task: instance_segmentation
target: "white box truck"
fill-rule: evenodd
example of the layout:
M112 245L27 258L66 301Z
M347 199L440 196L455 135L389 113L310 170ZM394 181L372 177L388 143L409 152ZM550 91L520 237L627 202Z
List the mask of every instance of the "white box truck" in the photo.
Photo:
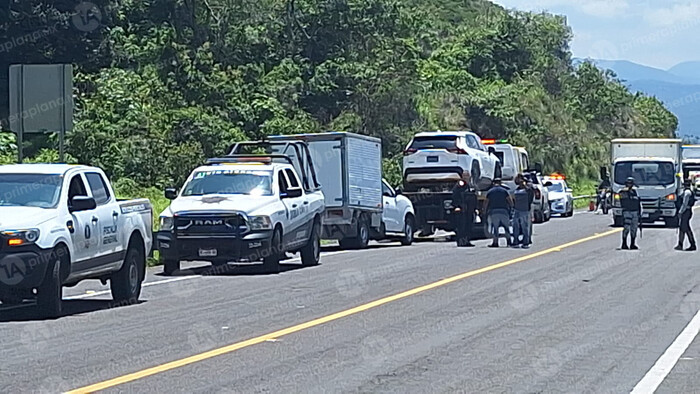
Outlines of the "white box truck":
M324 193L326 210L323 219L323 238L338 240L342 248L366 248L371 237L377 238L382 231L382 215L383 211L382 198L382 161L381 140L377 138L345 132L330 132L326 133L286 135L269 137L270 141L301 140L308 144L318 177Z
M613 205L614 225L619 226L623 225L622 211L618 193L624 187L625 181L628 177L634 177L643 208L642 221L649 222L664 221L667 227L678 227L678 222L676 202L682 187L682 155L681 151L682 143L681 139L616 139L611 142L612 171Z

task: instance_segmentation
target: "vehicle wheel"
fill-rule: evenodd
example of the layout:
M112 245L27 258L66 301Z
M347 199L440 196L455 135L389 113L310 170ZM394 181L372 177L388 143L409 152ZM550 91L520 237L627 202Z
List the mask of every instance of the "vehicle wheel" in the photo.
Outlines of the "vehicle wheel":
M412 244L414 236L415 220L412 215L407 215L405 219L404 226L404 235L401 239L401 245L408 246Z
M534 214L534 222L538 224L543 223L544 221L544 213L541 211L535 211Z
M623 225L623 218L624 217L615 215L613 219L613 226L616 227L622 227Z
M370 230L368 221L364 218L361 217L359 220L357 232L357 237L348 239L352 249L363 249L367 248L369 243L370 237Z
M56 318L60 316L62 312L62 297L61 266L64 260L61 256L67 256L68 253L54 253L51 257L52 262L50 263L43 281L37 290L37 306L40 314L45 317L50 318Z
M312 233L310 238L306 245L302 248L300 252L301 256L301 261L303 266L313 266L318 265L320 260L321 240L321 226L320 222L317 218L313 223Z
M177 260L163 260L163 272L166 276L170 276L174 275L175 272L180 270L180 262Z
M679 221L678 217L674 217L672 218L664 218L664 222L666 227L669 228L675 228L679 227Z
M124 262L121 269L113 274L110 279L111 292L115 302L127 302L131 304L137 303L141 291L143 278L142 274L145 264L145 253L137 246L130 244L128 248Z
M283 251L282 233L279 228L274 230L273 236L271 240L270 247L268 251L267 256L263 258L263 271L266 273L279 273L280 269L280 262Z
M551 207L550 209L548 209L546 213L543 213L544 217L544 222L546 222L550 221L552 215L551 211Z
M471 179L472 187L473 187L478 190L480 188L478 188L481 176L480 166L479 165L476 161L472 163L471 174Z
M603 214L607 215L609 213L609 209L608 205L605 201L601 203L602 207L602 210Z

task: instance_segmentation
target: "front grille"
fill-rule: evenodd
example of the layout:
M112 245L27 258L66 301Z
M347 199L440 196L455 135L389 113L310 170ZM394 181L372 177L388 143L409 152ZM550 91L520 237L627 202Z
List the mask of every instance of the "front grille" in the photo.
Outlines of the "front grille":
M244 218L238 214L188 214L175 216L175 231L177 236L216 236L237 237L247 232L248 228Z

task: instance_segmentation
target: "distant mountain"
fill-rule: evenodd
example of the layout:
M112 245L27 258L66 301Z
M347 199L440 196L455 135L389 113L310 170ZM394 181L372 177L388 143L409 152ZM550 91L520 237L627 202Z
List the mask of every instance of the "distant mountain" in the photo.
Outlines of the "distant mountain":
M700 136L700 62L685 62L677 65L668 70L664 70L626 61L617 61L588 59L600 68L614 71L617 75L632 91L639 92L656 97L664 103L668 109L674 113L679 119L679 126L678 135L691 135ZM576 62L581 62L581 59L576 59Z

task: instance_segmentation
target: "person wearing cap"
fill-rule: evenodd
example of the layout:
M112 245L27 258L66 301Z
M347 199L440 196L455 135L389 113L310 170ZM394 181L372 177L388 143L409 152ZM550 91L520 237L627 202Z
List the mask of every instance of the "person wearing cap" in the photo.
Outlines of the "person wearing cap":
M513 194L514 205L513 226L513 240L512 244L513 248L518 248L529 249L532 242L531 239L531 226L532 222L531 217L531 207L534 200L534 192L529 188L525 179L521 174L517 174L516 179L517 187ZM522 234L522 239L519 238Z
M462 178L454 188L452 198L452 203L455 207L454 212L454 224L457 242L457 247L475 247L470 241L470 237L475 219L475 213L477 205L477 198L476 193L470 182L471 177L468 172L464 172Z
M626 250L628 249L637 250L636 239L639 223L642 211L642 205L635 186L635 181L633 177L626 178L625 186L619 193L622 210L624 223L624 227L622 235L623 239L621 249ZM628 247L627 240L628 236L630 236L630 244Z
M681 205L678 213L680 221L680 227L678 245L674 248L677 250L683 250L686 235L690 243L690 247L686 251L693 251L697 250L695 240L690 223L693 211L692 206L694 205L695 199L694 193L691 188L692 184L691 179L684 179L684 189L679 198L682 204Z
M510 212L513 206L513 200L508 190L503 187L500 177L493 180L493 186L486 196L484 208L488 215L488 222L490 223L493 237L493 243L488 247L499 248L499 236L500 228L504 227L508 246L512 245L510 229Z

